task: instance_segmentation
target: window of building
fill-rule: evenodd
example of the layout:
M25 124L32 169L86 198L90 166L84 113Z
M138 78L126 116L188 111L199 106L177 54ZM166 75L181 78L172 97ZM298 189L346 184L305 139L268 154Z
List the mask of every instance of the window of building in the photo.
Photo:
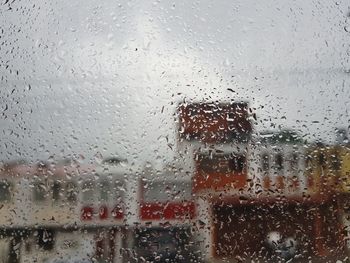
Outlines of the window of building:
M6 180L1 180L0 183L0 202L9 201L11 200L12 194L12 187L11 183Z
M67 201L71 203L77 201L78 189L78 188L75 182L67 182L66 185L66 191Z
M275 156L275 169L278 171L283 171L284 167L284 159L282 153L277 153Z
M245 167L245 163L246 161L244 156L240 155L233 155L229 160L229 169L236 172L241 173L243 172Z
M261 156L261 168L263 172L265 175L268 174L268 173L270 169L270 157L268 153L263 153Z
M292 153L289 158L290 158L289 162L290 166L290 171L292 172L296 172L298 169L299 157L297 153Z
M53 201L57 201L60 200L62 191L62 186L60 181L55 180L52 185L52 197Z
M313 156L309 155L307 155L304 160L305 160L305 167L307 172L312 173L314 169Z
M241 173L244 171L246 159L243 155L235 154L228 154L212 155L208 155L200 154L198 157L198 161L199 169L207 173Z
M46 199L48 195L48 189L45 183L41 182L36 182L34 183L33 192L34 200L37 201L42 201L46 200Z
M110 184L107 180L103 180L99 183L100 189L100 199L101 201L105 201L105 202L109 200L110 190Z
M331 167L332 171L335 172L339 171L341 166L341 162L339 157L335 152L333 155L332 153L330 157Z
M85 181L82 186L82 200L85 202L93 202L94 200L94 194L95 186L93 182L94 181Z
M123 201L125 194L126 189L125 186L125 182L122 180L115 180L114 182L114 186L112 190L112 193L114 193L114 197L116 201Z
M54 248L55 234L54 230L50 229L40 229L35 233L37 238L37 243L39 246L41 248L45 250L51 250Z
M322 169L326 169L327 164L327 160L325 154L326 153L320 152L318 156L318 164Z

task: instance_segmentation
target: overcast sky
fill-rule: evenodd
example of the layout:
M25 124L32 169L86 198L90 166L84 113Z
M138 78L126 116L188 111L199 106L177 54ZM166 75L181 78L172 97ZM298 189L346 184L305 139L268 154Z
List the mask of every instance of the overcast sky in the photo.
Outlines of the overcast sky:
M298 130L309 139L334 140L334 128L349 126L350 74L345 72L349 70L350 40L349 1L311 1L297 0L271 1L234 0L210 1L93 1L89 0L71 1L45 1L10 1L0 6L0 63L1 85L0 95L2 111L0 122L1 141L0 150L1 159L5 160L22 158L30 160L46 159L53 154L57 159L74 154L86 157L116 155L142 163L147 160L153 162L169 161L173 158L175 148L175 124L174 119L175 105L180 101L244 100L249 102L256 112L258 119L256 130L291 128Z

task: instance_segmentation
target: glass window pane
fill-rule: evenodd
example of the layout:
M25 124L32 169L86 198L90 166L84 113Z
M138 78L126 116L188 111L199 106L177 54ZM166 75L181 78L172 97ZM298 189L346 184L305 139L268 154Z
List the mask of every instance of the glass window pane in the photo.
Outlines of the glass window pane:
M302 0L227 0L177 1L93 0L29 1L2 0L0 7L0 262L21 263L41 263L212 262L348 262L350 254L350 2L345 0L306 1Z

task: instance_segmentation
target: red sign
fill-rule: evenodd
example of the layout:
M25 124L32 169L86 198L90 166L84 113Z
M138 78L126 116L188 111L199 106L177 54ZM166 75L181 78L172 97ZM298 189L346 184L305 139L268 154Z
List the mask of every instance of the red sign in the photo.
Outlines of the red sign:
M81 220L85 221L89 221L95 219L94 211L98 211L98 217L96 217L96 219L98 218L102 220L110 218L119 219L123 219L124 217L124 211L123 206L119 205L115 205L113 209L111 209L105 205L102 205L102 206L96 209L95 209L91 206L84 206L81 210Z
M164 181L152 181L147 183L147 185L142 185L142 194L140 208L140 218L143 220L176 220L193 219L195 216L195 205L191 198L191 183L182 181Z
M92 207L86 206L87 207L83 207L81 213L81 219L85 221L87 220L91 220L93 216L93 213L94 211Z
M141 205L141 216L140 214L142 220L176 220L193 219L195 216L195 207L194 202L184 202L182 203L145 203Z

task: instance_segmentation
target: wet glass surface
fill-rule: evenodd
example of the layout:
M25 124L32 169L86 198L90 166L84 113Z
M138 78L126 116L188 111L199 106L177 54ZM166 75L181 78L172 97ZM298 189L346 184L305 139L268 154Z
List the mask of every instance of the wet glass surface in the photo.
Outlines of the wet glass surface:
M349 138L350 64L350 4L346 1L255 1L251 0L151 1L129 0L96 2L89 0L35 1L3 0L0 8L0 262L19 263L36 262L55 263L72 262L76 263L181 262L348 262L350 250L350 145Z

